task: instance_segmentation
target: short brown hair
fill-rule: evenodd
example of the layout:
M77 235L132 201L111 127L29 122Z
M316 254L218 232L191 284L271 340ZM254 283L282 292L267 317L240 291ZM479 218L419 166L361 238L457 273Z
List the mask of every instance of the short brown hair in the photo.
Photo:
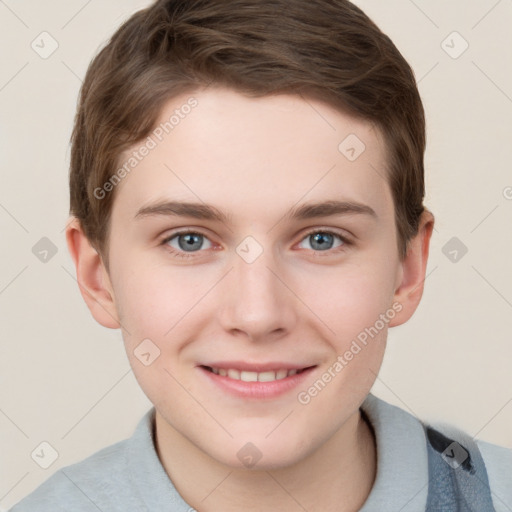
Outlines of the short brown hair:
M71 142L70 193L70 213L78 218L88 239L101 255L108 269L108 243L110 219L115 190L99 200L93 192L109 180L117 168L121 153L135 143L147 137L154 127L164 103L176 96L212 84L227 87L253 97L285 93L322 100L342 111L374 123L383 135L387 150L386 174L393 196L400 259L405 257L409 240L417 234L420 216L424 210L424 154L426 141L424 111L412 69L393 43L357 6L345 0L159 0L148 8L137 12L120 27L90 64L81 91Z

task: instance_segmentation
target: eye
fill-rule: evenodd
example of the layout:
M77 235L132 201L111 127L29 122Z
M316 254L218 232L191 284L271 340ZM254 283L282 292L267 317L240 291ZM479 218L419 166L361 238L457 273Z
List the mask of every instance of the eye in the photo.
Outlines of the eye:
M195 256L195 253L202 252L201 249L211 249L213 245L206 235L195 231L179 231L167 237L161 242L172 255L179 258L190 258ZM307 233L301 242L310 241L312 250L316 253L327 253L326 256L339 251L334 251L334 249L343 248L353 244L347 237L332 231L319 229L318 228ZM336 238L341 242L334 246L332 245ZM205 241L210 245L203 247Z
M318 229L313 230L306 234L301 243L304 241L310 241L311 247L315 252L326 252L333 253L332 249L351 245L351 241L346 237L334 232L326 230L322 230ZM333 243L335 238L336 238L342 242L333 247Z
M206 236L201 233L190 231L182 231L173 234L162 241L162 245L166 245L169 249L171 253L178 257L186 258L193 257L194 252L200 252L199 250L203 246L203 242L206 240L210 243L210 247L205 248L211 248L212 244ZM192 254L186 254L191 252Z

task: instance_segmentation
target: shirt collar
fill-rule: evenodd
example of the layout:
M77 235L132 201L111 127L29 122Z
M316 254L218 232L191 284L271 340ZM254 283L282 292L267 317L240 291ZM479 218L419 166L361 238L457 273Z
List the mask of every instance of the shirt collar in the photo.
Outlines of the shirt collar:
M375 481L369 495L359 512L373 512L382 510L382 506L386 503L386 510L394 510L402 512L411 512L426 509L428 490L428 458L426 440L423 426L419 420L406 411L388 403L370 393L362 404L361 408L369 419L375 434L377 450L377 469Z

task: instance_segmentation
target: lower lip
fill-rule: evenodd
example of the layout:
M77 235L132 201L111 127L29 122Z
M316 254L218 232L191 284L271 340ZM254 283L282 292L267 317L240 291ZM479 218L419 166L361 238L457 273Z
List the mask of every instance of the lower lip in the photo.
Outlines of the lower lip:
M284 394L295 388L307 378L316 367L311 367L297 374L273 381L267 382L247 382L240 380L232 379L226 376L221 376L210 371L203 367L199 366L198 369L213 383L218 386L223 390L235 396L243 398L252 398L257 399L274 398Z

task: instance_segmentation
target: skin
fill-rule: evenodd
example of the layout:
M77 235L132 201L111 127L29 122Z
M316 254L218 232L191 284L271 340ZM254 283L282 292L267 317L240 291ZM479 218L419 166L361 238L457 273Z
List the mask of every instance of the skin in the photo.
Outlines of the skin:
M434 218L427 210L404 261L399 260L391 190L385 180L386 150L380 132L369 123L351 117L321 102L289 94L253 99L226 89L212 87L171 99L161 113L160 124L193 95L199 104L116 186L109 245L110 272L84 235L76 218L67 227L67 239L82 294L94 318L105 327L122 329L127 356L140 386L156 408L156 446L162 464L185 501L200 511L261 511L265 510L357 511L370 493L376 474L376 452L373 434L358 410L376 379L383 358L388 328L405 323L413 314L421 300ZM303 385L274 399L246 400L226 394L206 379L197 364L219 360L280 361L316 366ZM307 404L299 403L297 393L308 389L349 348L352 341L396 303L402 307L368 344ZM140 208L164 199L208 203L232 216L229 222L159 215L134 218ZM325 200L346 200L369 205L377 215L352 214L290 221L284 217L293 206ZM356 134L367 147L352 163L337 148L349 134ZM203 233L192 251L180 250L179 236L162 245L162 241L180 228ZM253 236L264 252L250 264L235 251L247 236ZM147 337L160 349L160 356L146 367L133 352ZM255 466L246 468L236 454L249 441L263 454ZM353 243L347 246L335 236L326 240L322 251L308 233L311 228L344 236ZM187 259L174 256L171 249L192 256Z

